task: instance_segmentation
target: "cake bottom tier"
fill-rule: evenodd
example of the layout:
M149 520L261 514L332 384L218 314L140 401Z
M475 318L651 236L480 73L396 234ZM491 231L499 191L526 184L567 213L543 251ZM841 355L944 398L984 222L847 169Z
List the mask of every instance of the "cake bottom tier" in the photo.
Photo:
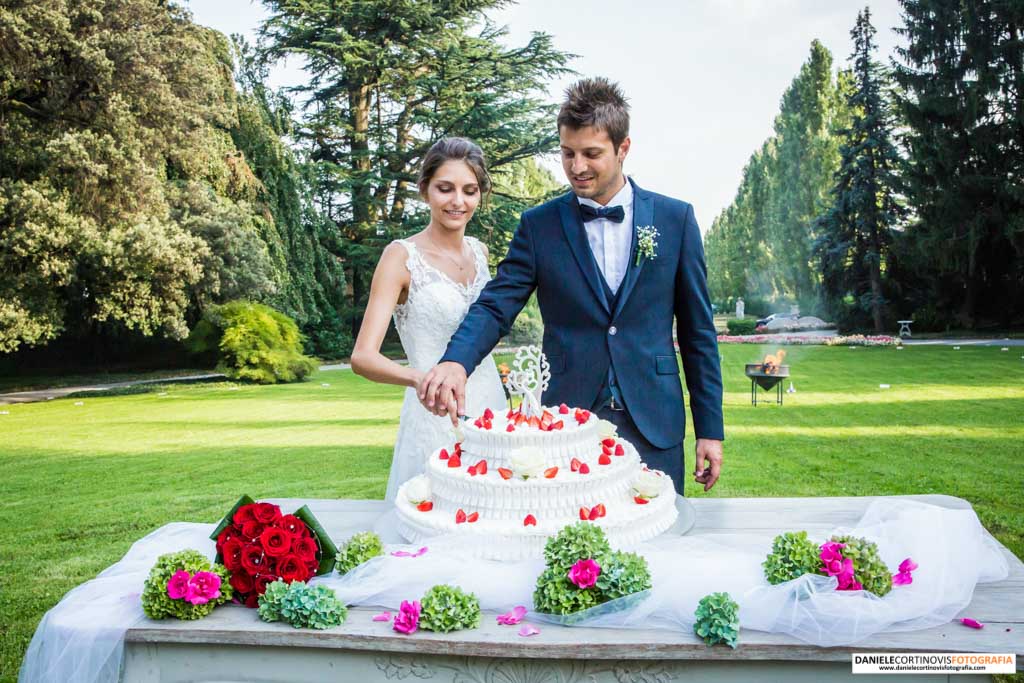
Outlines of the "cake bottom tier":
M426 543L432 539L445 543L450 543L476 557L506 561L541 558L547 540L566 526L580 521L579 516L547 518L536 516L536 525L524 525L525 520L492 520L480 517L474 522L458 522L451 513L438 511L422 512L399 492L396 507L399 533L411 543ZM662 493L643 504L637 503L632 494L624 494L604 503L606 516L590 521L603 529L612 548L626 548L658 536L672 527L679 515L675 504L676 494L670 478L665 477L666 483ZM472 514L472 510L463 510L467 515Z

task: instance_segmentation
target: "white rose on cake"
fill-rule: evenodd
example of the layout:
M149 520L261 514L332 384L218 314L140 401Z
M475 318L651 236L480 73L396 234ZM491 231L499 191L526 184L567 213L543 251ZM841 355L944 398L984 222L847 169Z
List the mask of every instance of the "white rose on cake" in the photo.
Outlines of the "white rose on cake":
M405 487L406 497L410 503L416 505L430 499L431 495L431 488L429 480L425 475L420 475L408 481Z
M648 499L656 497L661 493L664 488L664 475L659 471L646 469L641 471L636 481L634 482L633 487L638 496Z
M535 447L525 447L514 450L511 454L511 468L516 476L526 479L532 477L539 477L543 474L546 463L543 451Z
M617 438L617 427L612 422L603 419L599 419L598 424L598 432L601 439Z

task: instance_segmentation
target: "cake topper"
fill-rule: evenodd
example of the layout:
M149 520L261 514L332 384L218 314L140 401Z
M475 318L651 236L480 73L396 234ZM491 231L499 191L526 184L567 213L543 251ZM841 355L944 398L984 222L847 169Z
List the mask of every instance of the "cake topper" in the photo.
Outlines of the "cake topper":
M521 413L527 417L534 416L540 417L542 412L541 401L542 394L548 387L551 375L549 362L539 346L526 346L519 349L512 364L513 368L508 377L508 386L512 394L522 396Z

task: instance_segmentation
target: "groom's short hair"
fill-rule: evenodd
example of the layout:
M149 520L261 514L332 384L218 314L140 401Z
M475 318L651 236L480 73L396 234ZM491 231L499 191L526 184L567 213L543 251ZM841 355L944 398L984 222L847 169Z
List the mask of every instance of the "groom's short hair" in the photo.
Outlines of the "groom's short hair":
M619 85L603 77L595 77L576 82L566 90L566 98L561 106L557 120L558 129L567 126L573 129L578 129L589 126L603 130L609 135L617 152L620 145L629 135L629 105Z

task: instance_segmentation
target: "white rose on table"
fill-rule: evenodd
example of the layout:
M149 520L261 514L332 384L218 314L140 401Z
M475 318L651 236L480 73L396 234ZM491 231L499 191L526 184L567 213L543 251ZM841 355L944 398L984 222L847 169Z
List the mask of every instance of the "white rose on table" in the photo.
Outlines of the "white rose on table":
M425 475L420 475L410 480L406 485L405 489L406 497L412 504L417 505L422 502L429 500L431 495L431 488L429 480Z
M598 424L598 432L601 439L613 438L617 438L617 427L611 422L603 419L599 419Z
M654 470L642 470L633 485L634 491L641 497L649 499L656 497L664 490L664 477L661 472Z
M539 477L543 474L546 463L543 451L535 447L525 447L517 449L511 453L511 468L516 476L526 479L533 477Z

